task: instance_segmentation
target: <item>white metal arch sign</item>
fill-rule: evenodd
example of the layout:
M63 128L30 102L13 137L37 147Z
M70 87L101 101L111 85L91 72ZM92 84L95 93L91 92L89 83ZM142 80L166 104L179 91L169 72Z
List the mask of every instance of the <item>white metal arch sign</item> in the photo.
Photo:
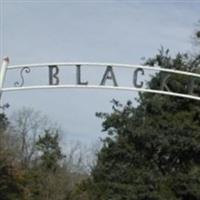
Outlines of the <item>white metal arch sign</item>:
M200 74L189 72L158 67L145 66L141 65L118 64L110 63L49 63L37 64L17 65L9 66L9 59L4 57L0 70L0 98L4 92L15 91L31 90L36 89L44 89L67 88L73 88L108 89L119 90L147 92L153 93L180 97L197 100L200 100L200 96L194 93L197 86L194 80L200 80ZM45 68L49 71L46 75L48 80L45 84L27 85L26 84L24 75L27 73L31 73L33 69L39 69L41 68ZM182 93L175 91L171 91L168 86L169 76L170 78L171 74L183 75L189 80L187 87L188 89L186 93ZM156 72L162 72L166 75L162 79L159 89L150 88L145 85L142 79L146 74L148 70ZM82 75L83 71L83 67L87 67L87 70L91 70L88 68L94 67L103 68L103 72L100 76L98 82L95 84L90 84L90 80L83 79ZM115 73L116 68L129 69L131 74L130 85L121 86ZM61 75L60 68L73 67L74 73L75 71L74 84L64 82L61 79ZM15 81L13 85L9 87L5 86L7 71L18 70L19 72L20 78L19 82Z

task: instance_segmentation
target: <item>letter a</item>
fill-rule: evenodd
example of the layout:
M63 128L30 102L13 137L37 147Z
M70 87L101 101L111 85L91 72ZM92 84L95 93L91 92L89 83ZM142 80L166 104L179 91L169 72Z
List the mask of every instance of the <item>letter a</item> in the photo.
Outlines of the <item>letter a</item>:
M104 74L101 82L100 85L105 85L107 79L113 80L113 84L114 86L118 86L115 76L115 74L114 74L112 66L107 66L106 70Z
M49 67L49 85L58 85L59 83L59 77L58 76L59 70L58 66L54 65L50 66ZM55 73L54 71L55 69Z

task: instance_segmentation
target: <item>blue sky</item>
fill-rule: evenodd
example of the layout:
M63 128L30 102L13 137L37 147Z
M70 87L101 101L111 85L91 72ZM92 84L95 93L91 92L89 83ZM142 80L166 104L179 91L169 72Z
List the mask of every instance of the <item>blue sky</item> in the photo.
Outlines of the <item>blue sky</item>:
M9 56L12 64L20 64L50 62L107 62L137 64L141 63L141 57L152 57L162 45L170 49L172 54L174 54L179 51L183 52L192 50L191 42L195 27L200 17L200 1L166 1L162 0L130 1L121 0L111 1L83 1L44 1L40 1L0 0L1 4L1 27L0 31L1 37L0 45L1 45L0 57ZM137 94L130 92L124 92L85 90L69 90L32 91L7 93L3 95L3 102L9 102L10 106L9 113L24 106L31 107L36 110L40 110L54 120L59 121L65 132L65 140L79 140L85 144L92 143L102 136L101 129L101 121L95 117L95 111L111 111L110 99L115 98L123 102L134 99ZM46 79L43 74L32 77L35 79Z

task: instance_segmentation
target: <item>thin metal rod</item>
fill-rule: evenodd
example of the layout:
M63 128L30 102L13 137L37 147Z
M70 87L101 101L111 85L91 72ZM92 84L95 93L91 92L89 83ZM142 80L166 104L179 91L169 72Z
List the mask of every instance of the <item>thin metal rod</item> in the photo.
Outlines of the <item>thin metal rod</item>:
M139 65L124 64L112 63L94 63L76 62L67 63L62 62L64 63L44 63L20 65L13 65L8 67L8 70L11 70L25 67L29 66L27 67L33 68L46 67L51 65L55 65L63 67L67 67L72 66L74 67L78 65L92 67L102 67L111 66L119 68L130 68L132 69L137 68L141 68L149 70L160 71L172 73L178 74L191 76L195 77L199 77L200 79L200 74L195 73L191 72L183 71L179 70L169 69L158 67L147 66Z
M9 62L9 58L7 56L5 59L4 57L0 70L0 107L1 105L1 98L3 90L3 88L5 80L6 73Z
M67 88L84 89L109 89L116 90L129 91L146 92L166 95L179 97L191 99L198 100L200 100L200 97L196 96L189 95L185 94L170 92L158 90L147 89L131 87L123 87L105 86L87 85L60 85L52 86L54 85L48 86L50 85L45 85L43 86L36 86L18 87L20 88L14 87L6 88L2 89L3 92L20 91L30 90L45 89L62 89Z

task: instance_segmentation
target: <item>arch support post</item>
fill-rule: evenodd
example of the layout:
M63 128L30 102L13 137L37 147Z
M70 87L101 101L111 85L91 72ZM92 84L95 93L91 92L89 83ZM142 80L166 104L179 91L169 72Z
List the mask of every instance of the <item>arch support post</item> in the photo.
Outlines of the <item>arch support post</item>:
M0 107L2 107L1 103L3 103L1 101L2 97L2 93L3 91L2 90L4 85L6 74L7 69L9 62L9 58L7 57L6 56L3 60L0 70Z

